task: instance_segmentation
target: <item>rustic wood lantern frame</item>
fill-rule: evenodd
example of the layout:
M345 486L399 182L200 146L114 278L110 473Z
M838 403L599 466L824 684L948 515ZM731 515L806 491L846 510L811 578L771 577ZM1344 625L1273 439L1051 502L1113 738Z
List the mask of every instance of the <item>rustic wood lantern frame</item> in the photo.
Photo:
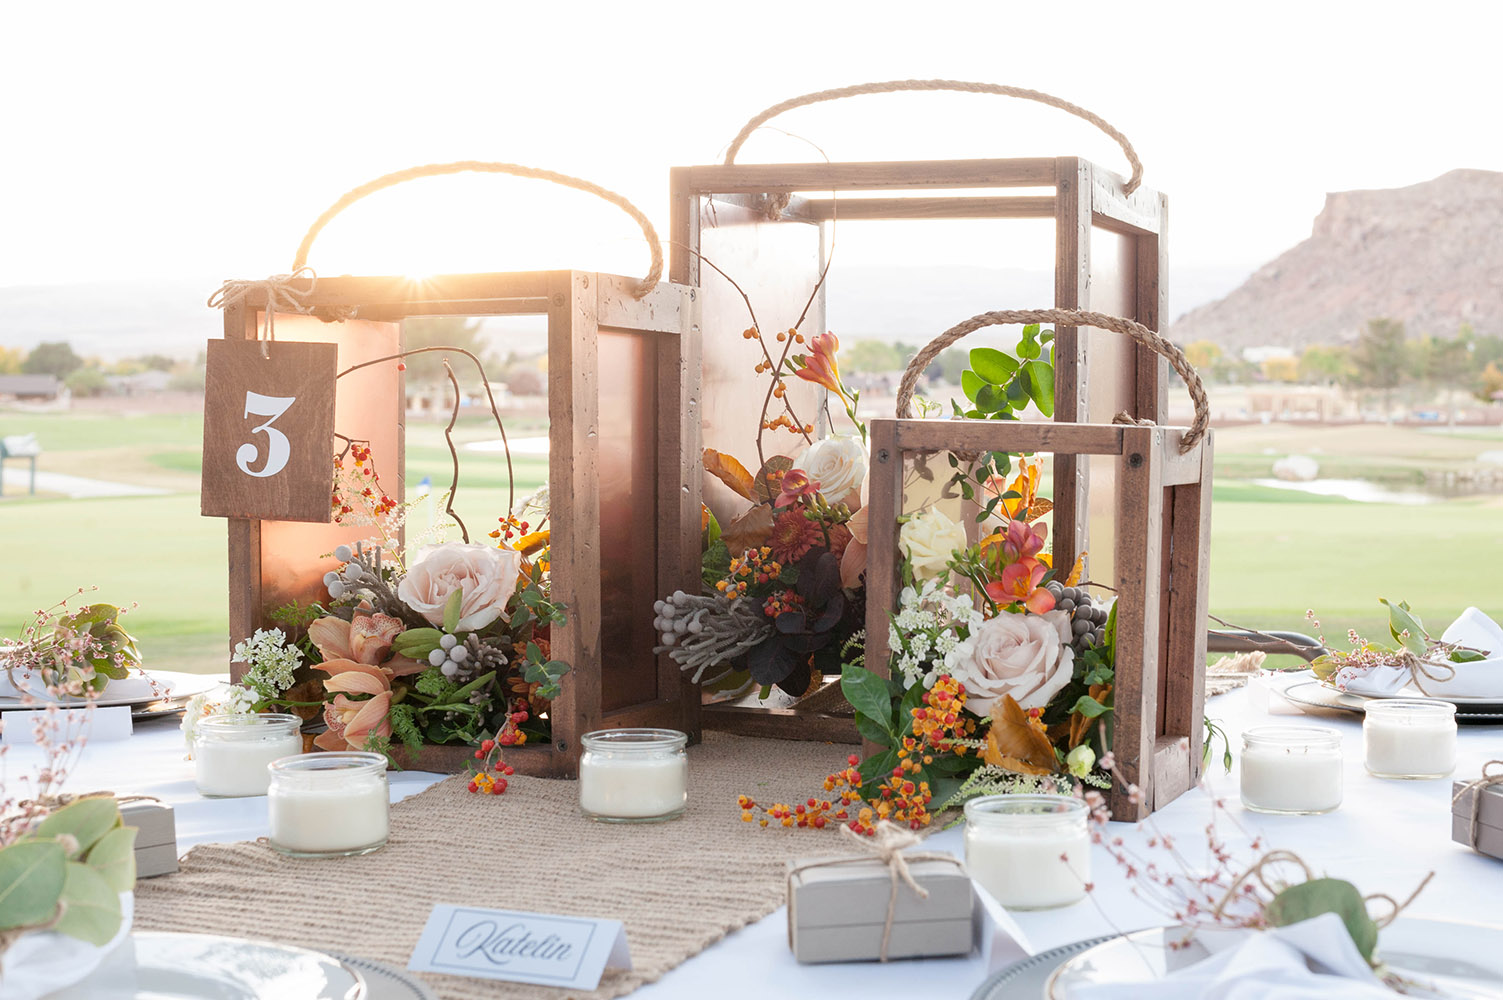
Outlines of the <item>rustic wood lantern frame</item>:
M657 594L699 587L701 534L700 307L696 290L681 283L660 283L642 296L640 280L599 273L568 270L443 276L419 280L395 277L295 277L281 284L310 315L277 314L277 338L338 343L341 372L358 362L400 352L400 320L418 315L545 315L548 326L550 449L549 482L553 539L553 599L567 605L568 623L552 633L552 656L572 664L551 710L552 744L507 749L507 761L523 773L574 777L582 734L593 729L639 726L670 727L699 738L699 696L669 657L652 655L651 602ZM266 625L267 597L317 599L324 566L290 569L288 564L366 536L366 528L232 518L229 522L229 592L231 641ZM404 387L394 359L339 383L344 395L373 397L338 401L336 431L358 401L363 418L388 425L369 430L382 441L378 456L387 494L402 502ZM225 338L255 340L268 306L266 287L254 287L224 309ZM622 477L648 492L652 503L638 510ZM286 552L284 529L298 532L298 553ZM472 749L433 747L458 760ZM602 573L641 572L608 583Z
M735 276L764 311L779 303L796 311L819 282L828 246L828 224L837 220L1053 219L1055 223L1055 307L1112 313L1156 330L1167 313L1166 197L1080 157L694 166L671 170L670 278L702 289L706 363L704 442L720 450L747 453L755 421L746 418L745 400L762 391L740 332L747 326L746 306L730 284L704 272L701 255ZM1161 424L1167 415L1168 366L1154 351L1105 331L1084 327L1055 326L1055 422L1109 422L1119 413ZM705 705L705 727L761 736L859 742L852 716L814 700L808 707L779 710ZM1086 454L1055 454L1055 557L1066 565L1088 547L1089 479ZM791 393L802 393L800 411L823 411L813 385L789 383ZM809 331L825 330L825 293L823 287L810 308ZM706 503L729 502L730 493L714 482L705 487ZM802 239L786 232L803 229Z
M905 456L943 452L1047 452L1059 457L1111 456L1116 464L1114 587L1117 599L1113 751L1120 776L1140 789L1142 801L1131 801L1120 787L1112 791L1113 819L1136 820L1161 807L1199 782L1202 764L1209 542L1213 448L1209 435L1183 451L1184 428L966 420L908 420L881 418L871 421L872 459L868 530L866 666L877 674L889 677L888 615L897 610L899 579L898 518L904 490Z

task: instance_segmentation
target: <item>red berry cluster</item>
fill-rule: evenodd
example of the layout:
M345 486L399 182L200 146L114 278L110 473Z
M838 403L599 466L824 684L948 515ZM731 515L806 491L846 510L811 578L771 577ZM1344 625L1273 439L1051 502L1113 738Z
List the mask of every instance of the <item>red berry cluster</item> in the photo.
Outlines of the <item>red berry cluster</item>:
M499 518L500 527L490 532L488 537L508 541L527 534L530 528L529 523L518 519L516 515L509 515Z
M374 467L370 447L351 442L348 451L354 467L346 473L343 455L334 458L335 483L331 497L331 507L334 523L341 523L344 516L355 512L354 503L361 503L367 514L373 519L389 513L397 507L396 502L384 492Z

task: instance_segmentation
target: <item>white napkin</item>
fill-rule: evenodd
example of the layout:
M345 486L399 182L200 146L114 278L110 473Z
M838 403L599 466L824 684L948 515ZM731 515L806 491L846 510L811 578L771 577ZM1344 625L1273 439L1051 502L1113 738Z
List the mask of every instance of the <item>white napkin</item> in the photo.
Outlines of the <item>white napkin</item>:
M1497 698L1503 701L1503 628L1476 607L1469 607L1442 634L1442 641L1459 644L1488 654L1486 659L1465 663L1449 663L1431 668L1432 672L1446 679L1424 678L1424 691L1438 697ZM1401 667L1383 666L1363 671L1344 669L1337 671L1332 678L1337 687L1354 694L1383 696L1396 694L1412 683L1411 671ZM1454 668L1454 676L1447 676L1446 667Z
M1393 994L1381 982L1357 950L1339 916L1330 912L1297 924L1248 934L1239 944L1221 949L1202 961L1149 983L1075 985L1068 988L1068 1000L1369 1000L1392 1000Z
M150 678L140 671L132 671L127 677L110 680L100 694L103 699L129 699L164 698L169 696L173 686L170 681ZM39 672L26 672L18 668L8 674L0 669L0 698L19 698L28 692L34 697L42 701L55 701L47 691Z
M22 935L0 957L0 1000L35 1000L76 983L88 976L129 935L133 917L133 893L120 893L123 921L117 934L104 946L94 946L75 938L53 931L39 931Z

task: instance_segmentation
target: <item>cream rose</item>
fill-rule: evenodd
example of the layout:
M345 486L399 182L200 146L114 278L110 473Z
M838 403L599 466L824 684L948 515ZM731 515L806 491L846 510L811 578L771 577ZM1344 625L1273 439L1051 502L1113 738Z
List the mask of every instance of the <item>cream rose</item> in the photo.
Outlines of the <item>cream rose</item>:
M859 438L852 436L833 436L816 441L804 450L795 461L793 468L803 470L812 481L818 482L820 491L832 504L843 501L854 492L859 492L865 481L867 470L867 457L865 448Z
M1052 611L1043 615L1003 613L982 623L957 649L955 674L964 684L968 696L966 708L983 718L989 714L994 702L1005 695L1011 695L1023 709L1043 708L1071 679L1073 672L1073 652L1069 645L1071 629L1068 612Z
M442 627L445 604L455 589L462 587L461 614L455 632L475 631L492 623L502 614L516 587L522 557L515 550L494 548L484 545L452 542L427 550L411 568L398 586L397 595L409 607L437 627Z
M912 517L901 526L899 533L899 546L904 556L910 561L915 577L920 580L936 577L944 572L955 551L966 547L967 541L964 528L941 511L931 508Z

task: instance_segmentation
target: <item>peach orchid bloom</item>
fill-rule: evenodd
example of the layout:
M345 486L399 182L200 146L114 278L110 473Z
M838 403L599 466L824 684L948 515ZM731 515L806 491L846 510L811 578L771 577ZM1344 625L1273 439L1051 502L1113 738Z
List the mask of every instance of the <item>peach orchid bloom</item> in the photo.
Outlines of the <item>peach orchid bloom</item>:
M383 614L370 614L358 609L351 622L330 615L317 619L308 626L309 637L327 661L350 660L356 663L382 667L391 676L401 676L421 672L427 665L399 655L386 659L395 637L406 628L399 619Z
M336 693L333 701L325 706L324 715L330 729L315 738L314 744L325 751L362 750L371 736L391 737L391 727L388 715L391 705L392 693L388 676L381 668L344 659L333 659L316 666L332 674L325 682L326 690ZM370 696L362 700L351 699L346 693Z

